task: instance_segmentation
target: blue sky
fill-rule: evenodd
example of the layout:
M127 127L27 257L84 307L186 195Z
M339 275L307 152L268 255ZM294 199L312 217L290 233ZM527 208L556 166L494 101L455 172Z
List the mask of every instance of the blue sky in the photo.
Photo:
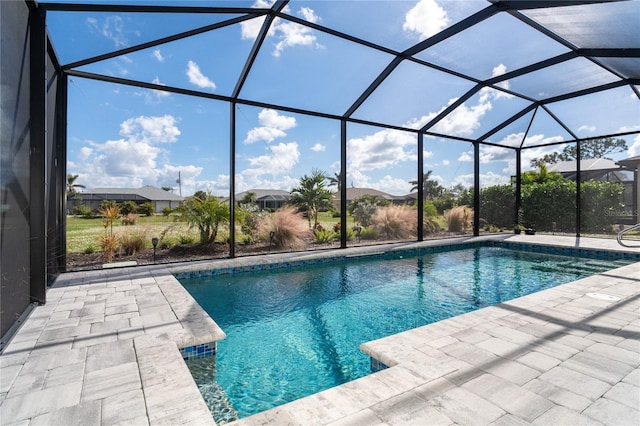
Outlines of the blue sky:
M229 190L229 103L70 77L68 136L68 173L79 175L78 182L90 188L105 187L171 186L178 192L176 180L180 172L183 196L202 189L226 196ZM276 20L241 92L240 98L342 115L393 57L385 53L371 50L286 20ZM340 122L272 109L241 105L236 108L236 192L258 188L291 189L300 177L317 167L332 175L339 170ZM261 17L220 29L79 68L83 71L223 95L231 95L262 22ZM287 14L336 29L395 50L403 50L489 5L480 0L351 1L293 1L284 9ZM418 55L422 59L481 79L491 78L567 50L507 14L500 14ZM115 13L49 12L48 27L62 64L134 45L238 16L191 15L187 16ZM409 128L420 128L475 84L405 61L352 116ZM355 124L348 124L348 185L374 188L397 195L408 193L416 176L417 141L414 133ZM576 130L580 137L640 129L639 100L628 87L594 94L581 102L569 101L549 106L556 115ZM527 102L497 90L482 89L431 130L474 139L526 106ZM445 187L473 182L473 149L469 143L425 136L425 167ZM608 80L592 63L575 60L550 71L540 71L534 83L516 78L501 85L540 98L578 89L586 82L572 77L575 72L588 70L588 82ZM482 186L508 182L515 169L515 157L512 150L487 146L480 151ZM552 119L539 112L524 145L567 140L572 137ZM491 141L517 146L529 122L529 115L491 137ZM562 147L525 149L522 164L528 166L529 160ZM640 136L625 137L630 149L615 159L640 154ZM224 4L247 7L268 7L271 1L260 0L253 2L228 2ZM193 1L180 4L217 5L211 1ZM486 51L487 39L496 44Z

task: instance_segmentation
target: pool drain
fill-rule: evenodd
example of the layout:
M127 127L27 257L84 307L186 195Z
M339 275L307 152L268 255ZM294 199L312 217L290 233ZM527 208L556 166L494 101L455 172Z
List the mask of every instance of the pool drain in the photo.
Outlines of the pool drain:
M586 296L596 299L607 301L616 301L620 300L620 297L615 296L601 293L587 293Z

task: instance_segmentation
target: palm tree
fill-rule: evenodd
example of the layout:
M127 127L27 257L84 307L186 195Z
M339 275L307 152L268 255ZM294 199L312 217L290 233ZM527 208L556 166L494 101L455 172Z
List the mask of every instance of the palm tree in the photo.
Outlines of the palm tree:
M521 177L521 181L524 185L536 183L541 184L550 181L562 180L562 175L557 172L549 172L547 168L545 163L540 163L539 167L539 171L529 171L522 173Z
M254 204L257 202L257 198L256 193L252 191L248 191L243 197L240 201L240 204Z
M67 194L72 194L77 192L75 188L86 188L85 186L77 183L75 183L75 181L79 176L78 174L74 175L68 174L67 177Z
M428 199L433 199L438 197L443 194L444 189L437 181L429 179L432 173L432 169L423 174L423 180L422 184L423 188L423 196ZM418 179L409 181L410 184L413 185L410 192L418 191Z
M317 223L318 213L320 209L329 207L332 199L332 192L325 186L328 179L326 172L316 169L312 169L311 176L304 175L299 181L299 186L292 189L291 194L290 203L298 207L299 209L307 212L309 223L309 228L312 228L311 220L313 216L314 223Z
M333 177L330 176L326 178L329 182L328 187L336 186L337 188L337 192L339 193L341 189L341 172L335 172Z

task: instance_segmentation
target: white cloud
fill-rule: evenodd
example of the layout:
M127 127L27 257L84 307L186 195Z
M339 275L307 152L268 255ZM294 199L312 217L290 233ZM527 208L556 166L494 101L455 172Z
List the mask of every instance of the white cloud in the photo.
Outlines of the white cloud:
M298 13L303 19L307 21L312 23L316 23L320 21L321 20L320 18L311 8L307 7L301 7Z
M275 27L279 40L275 45L274 51L272 52L273 56L277 57L281 56L283 50L288 47L301 46L308 46L313 45L316 41L316 37L313 33L313 30L308 27L292 22L279 22Z
M187 69L186 74L189 78L189 82L201 88L215 90L217 85L202 73L198 65L193 61L189 60L187 65Z
M257 37L264 22L265 17L259 17L252 19L248 20L241 23L241 38L248 40L255 40ZM273 26L269 30L270 35L273 35Z
M258 122L263 125L261 127L257 127L249 131L244 141L244 143L248 144L261 141L271 142L277 138L283 137L287 135L285 131L295 127L297 125L295 117L280 115L277 111L270 109L262 109L258 116Z
M286 136L286 133L280 129L268 127L259 127L257 128L251 129L248 133L244 143L250 144L260 140L268 142L271 142L277 138Z
M637 136L633 139L633 143L629 148L628 152L629 156L633 156L640 155L640 135L635 135Z
M497 174L493 172L489 172L480 175L480 186L485 187L508 184L510 181L510 176L503 175ZM459 175L454 178L451 183L452 187L460 184L466 188L470 188L474 186L474 174L465 174L463 175Z
M91 155L93 153L93 149L92 149L88 147L82 147L80 150L80 154L78 155L78 159L82 162L86 161Z
M365 171L385 168L396 165L401 162L408 161L417 161L417 156L415 149L417 144L415 135L405 132L385 129L361 138L355 138L348 141L349 163L348 167L350 171Z
M248 176L241 174L237 174L235 185L236 192L246 191L252 189L273 189L286 190L290 191L294 187L298 185L298 179L295 178L289 175L284 175L276 177ZM228 195L229 190L227 182L226 192ZM222 185L221 179L219 179L219 186Z
M312 29L306 26L276 18L272 23L266 36L277 39L272 52L272 56L279 57L286 48L297 46L314 46L319 49L323 47L317 43L317 39ZM241 22L241 38L252 40L256 39L264 22L264 17ZM316 14L314 10L308 7L301 7L296 14L309 22L316 23L322 19ZM274 1L257 0L252 7L255 8L269 8L273 5ZM288 5L282 10L287 13L292 13Z
M197 185L196 179L204 169L193 165L173 165L169 163L168 154L163 145L177 141L180 131L177 126L178 119L169 115L152 117L148 116L140 116L126 120L119 125L121 138L100 143L89 140L80 150L75 161L69 161L69 165L73 166L74 172L79 174L86 185L91 188L102 187L139 187L145 185L178 187L175 181L180 171L184 196L194 192Z
M580 132L586 132L593 133L596 131L596 127L595 126L583 125L578 128L579 133Z
M182 165L176 166L168 164L164 164L162 168L156 171L156 181L160 187L165 186L171 187L175 190L172 192L180 196L180 188L183 196L186 196L194 193L198 190L202 188L204 182L197 179L201 174L204 168L191 165ZM180 184L177 183L178 176L180 176Z
M90 28L113 42L115 47L126 47L128 44L128 40L125 34L124 21L122 17L115 15L108 16L101 22L95 18L89 17L86 21Z
M515 158L515 151L511 149L504 148L493 146L485 145L480 146L480 152L479 157L480 163L487 163L501 161L509 161Z
M312 151L317 152L321 152L326 151L326 146L322 144L318 143L316 143L311 149Z
M160 62L164 62L165 60L165 59L161 53L160 49L155 49L153 52L153 56L156 60Z
M470 153L466 152L464 152L458 157L457 161L462 162L473 162L473 157Z
M446 10L439 6L435 0L420 0L412 9L407 12L403 26L403 30L415 33L419 36L420 40L426 39L436 34L448 26L449 20Z
M393 177L386 174L382 179L375 183L374 182L374 187L379 190L395 195L403 195L408 194L411 190L412 186L407 180Z
M445 159L445 160L442 161L442 165L447 166L450 164L450 161Z
M514 96L502 91L491 88L486 87L480 90L481 98L481 102L486 102L491 96L495 99L499 99L503 98L510 99ZM497 77L497 76L505 74L507 70L505 65L500 64L492 69L492 77ZM496 84L495 86L503 88L508 90L510 88L510 84L508 80L506 80Z
M460 136L470 136L480 125L480 120L492 107L491 103L485 98L481 97L478 104L470 107L463 103L428 130L435 132ZM440 111L431 113L411 121L406 124L412 128L421 128L446 109L444 106ZM449 106L457 100L454 98L449 101Z
M295 127L297 125L295 117L286 116L278 114L278 112L272 109L263 109L258 116L259 122L264 126L277 128L283 130L288 130Z
M251 167L243 172L256 175L268 174L274 176L284 173L288 173L294 165L299 162L300 154L297 142L292 142L288 143L280 143L270 147L268 155L247 158Z
M132 141L139 141L145 143L169 143L176 142L178 137L181 133L177 126L178 119L170 115L152 117L142 116L135 118L131 118L121 123L120 130L120 135Z
M152 90L146 90L135 92L136 95L144 97L147 104L155 104L159 103L162 99L170 96L170 92L167 91L151 89ZM152 81L153 84L162 85L166 85L160 81L158 77L155 77Z

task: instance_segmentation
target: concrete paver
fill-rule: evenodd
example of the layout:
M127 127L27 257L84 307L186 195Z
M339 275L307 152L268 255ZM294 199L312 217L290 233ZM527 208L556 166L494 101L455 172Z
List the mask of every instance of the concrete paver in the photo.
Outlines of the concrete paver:
M361 345L361 349L391 368L236 422L236 426L275 424L389 425L440 424L509 425L532 424L640 424L640 285L640 262L619 269ZM65 424L98 425L215 424L177 348L218 340L225 335L171 274L175 272L256 263L264 259L245 258L177 265L165 265L63 274L47 293L47 305L36 307L0 357L0 423L8 425ZM518 242L618 250L615 241L546 236L503 236L499 238ZM331 256L328 252L272 255L271 260ZM617 301L605 301L588 296L588 292L618 296ZM366 248L347 249L354 252L372 250Z

